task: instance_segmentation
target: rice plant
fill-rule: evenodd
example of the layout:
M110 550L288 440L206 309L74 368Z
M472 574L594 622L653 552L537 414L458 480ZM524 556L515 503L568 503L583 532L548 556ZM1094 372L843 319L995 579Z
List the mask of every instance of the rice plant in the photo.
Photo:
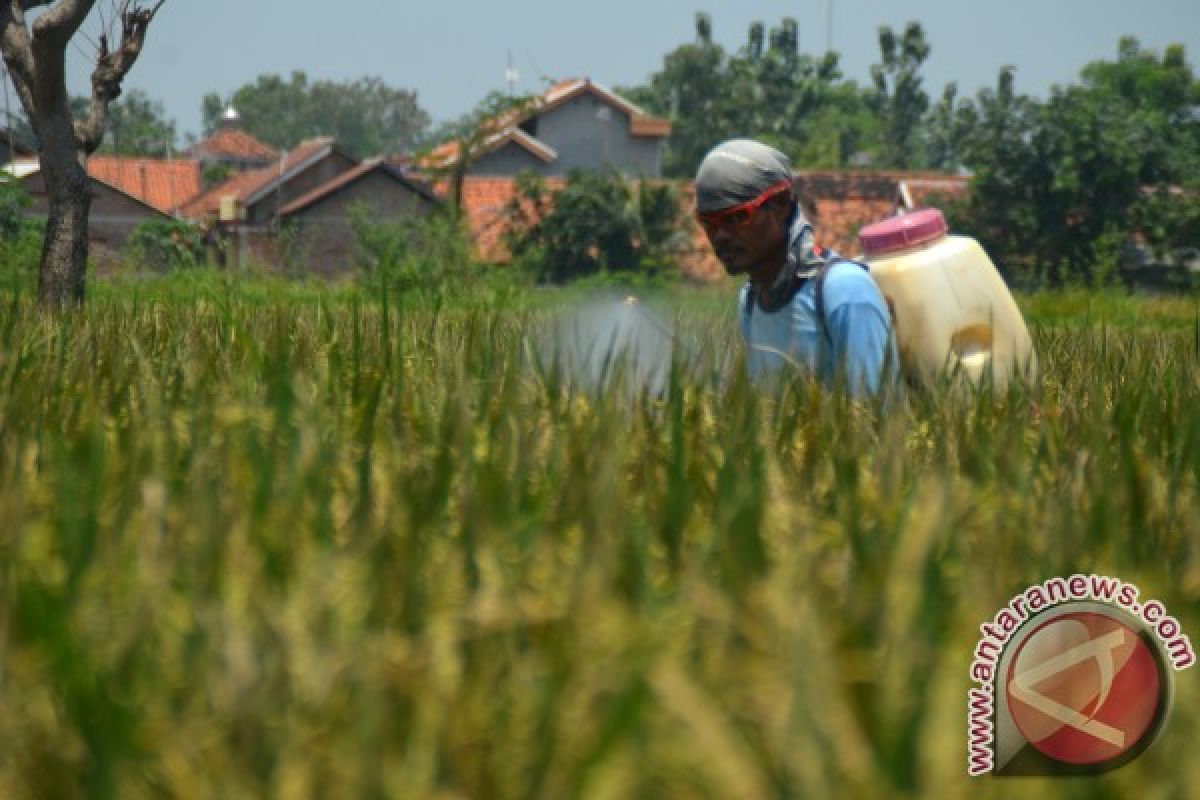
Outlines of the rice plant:
M542 348L570 308L554 300L401 302L369 291L203 280L101 287L81 314L46 317L20 291L3 296L0 323L0 797L452 798L1003 797L1195 796L1200 763L1188 756L1200 731L1200 695L1192 672L1180 675L1172 718L1161 740L1137 762L1099 779L1004 781L966 779L965 692L978 625L1025 585L1078 570L1118 575L1162 599L1192 635L1200 635L1200 347L1195 300L1101 299L1089 311L1074 294L1022 297L1035 331L1044 380L1003 393L930 392L885 411L828 394L801 375L763 392L746 380L730 303L682 291L659 304L675 325L677 349L660 385L645 387L616 358L601 387L587 383Z

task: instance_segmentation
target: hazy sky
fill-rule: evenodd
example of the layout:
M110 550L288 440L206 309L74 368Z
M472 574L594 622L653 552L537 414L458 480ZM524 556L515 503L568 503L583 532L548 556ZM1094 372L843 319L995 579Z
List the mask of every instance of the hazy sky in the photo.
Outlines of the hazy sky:
M743 44L750 21L763 20L769 27L788 15L799 19L802 50L825 51L829 0L681 3L652 0L457 2L450 0L384 2L380 0L167 0L149 33L147 46L126 83L162 100L183 131L199 132L201 97L212 90L224 95L261 73L304 69L311 78L351 79L367 74L382 76L389 84L417 89L419 103L438 121L470 109L489 89L502 89L509 51L520 74L518 90L537 90L542 76L555 79L585 75L607 85L639 83L660 67L664 54L693 37L695 10L707 10L713 18L715 39L731 50ZM1050 84L1071 81L1087 61L1115 56L1117 37L1128 32L1156 50L1176 41L1184 44L1194 66L1200 53L1200 0L1011 0L985 3L974 0L833 0L833 48L841 53L844 73L863 82L878 53L875 30L884 23L899 27L911 19L922 22L933 49L924 74L931 95L951 80L969 92L993 83L1001 65L1015 64L1019 90L1041 95ZM84 37L68 53L73 89L83 92L91 69L84 56L95 49ZM101 26L96 13L84 31L94 40ZM114 0L99 0L98 7L110 8Z

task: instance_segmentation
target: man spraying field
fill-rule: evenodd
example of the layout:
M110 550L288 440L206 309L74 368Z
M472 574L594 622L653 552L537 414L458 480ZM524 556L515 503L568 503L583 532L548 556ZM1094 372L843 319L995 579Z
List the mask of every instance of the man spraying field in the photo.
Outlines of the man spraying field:
M785 154L754 140L736 139L722 143L707 154L699 168L696 181L697 216L715 252L730 275L746 274L749 279L739 295L739 320L749 353L749 368L754 376L769 374L789 364L810 370L828 386L844 379L847 390L858 398L877 393L896 383L898 361L887 305L877 286L863 266L816 247L812 225L802 213L793 188L791 164Z

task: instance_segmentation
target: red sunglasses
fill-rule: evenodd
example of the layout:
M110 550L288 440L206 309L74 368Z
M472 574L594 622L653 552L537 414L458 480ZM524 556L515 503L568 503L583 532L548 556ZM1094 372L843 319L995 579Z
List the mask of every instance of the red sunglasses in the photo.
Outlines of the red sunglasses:
M785 179L769 187L757 197L749 201L727 208L705 213L696 212L696 218L708 235L714 235L721 230L733 230L744 227L749 223L758 209L769 200L792 188L792 182Z

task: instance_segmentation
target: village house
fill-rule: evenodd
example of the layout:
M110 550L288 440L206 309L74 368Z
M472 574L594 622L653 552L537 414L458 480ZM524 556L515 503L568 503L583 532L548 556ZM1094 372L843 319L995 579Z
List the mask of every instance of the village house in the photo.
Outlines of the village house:
M238 258L326 275L352 270L355 244L351 218L354 208L363 208L376 220L400 220L427 213L440 202L431 189L380 157L361 162L338 146L331 137L323 137L299 143L293 150L281 153L276 163L235 175L199 194L181 208L183 217L208 226L220 219L236 242Z
M337 146L332 137L322 137L302 142L289 152L285 151L272 163L267 166L239 173L197 195L182 207L183 217L200 222L219 214L223 198L233 198L244 213L241 223L255 229L277 228L281 211L287 205L357 166L358 160Z
M364 214L371 221L399 220L428 215L441 203L430 188L414 180L381 157L367 160L287 204L280 211L281 229L285 232L283 244L286 248L283 258L290 267L311 273L329 276L352 268L356 242L353 220L355 214Z
M90 257L95 262L103 266L121 262L128 236L139 225L150 220L170 220L170 214L102 178L90 175L91 204L88 231ZM32 201L26 212L30 217L45 217L48 212L48 196L39 163L35 160L15 161L6 168L20 180Z
M661 177L663 157L671 126L668 120L650 115L605 87L586 78L561 81L534 101L528 110L500 116L489 124L494 131L484 140L467 169L467 174L474 176L514 176L525 169L543 176L564 176L573 169L598 170L611 169L628 176L653 179ZM458 143L450 142L433 150L422 165L429 168L444 169L455 163L459 154Z
M219 175L223 172L226 177L234 173L264 167L275 162L280 155L276 150L260 141L241 127L241 118L235 108L231 107L224 112L220 124L211 134L191 148L190 157L198 163L202 173Z

